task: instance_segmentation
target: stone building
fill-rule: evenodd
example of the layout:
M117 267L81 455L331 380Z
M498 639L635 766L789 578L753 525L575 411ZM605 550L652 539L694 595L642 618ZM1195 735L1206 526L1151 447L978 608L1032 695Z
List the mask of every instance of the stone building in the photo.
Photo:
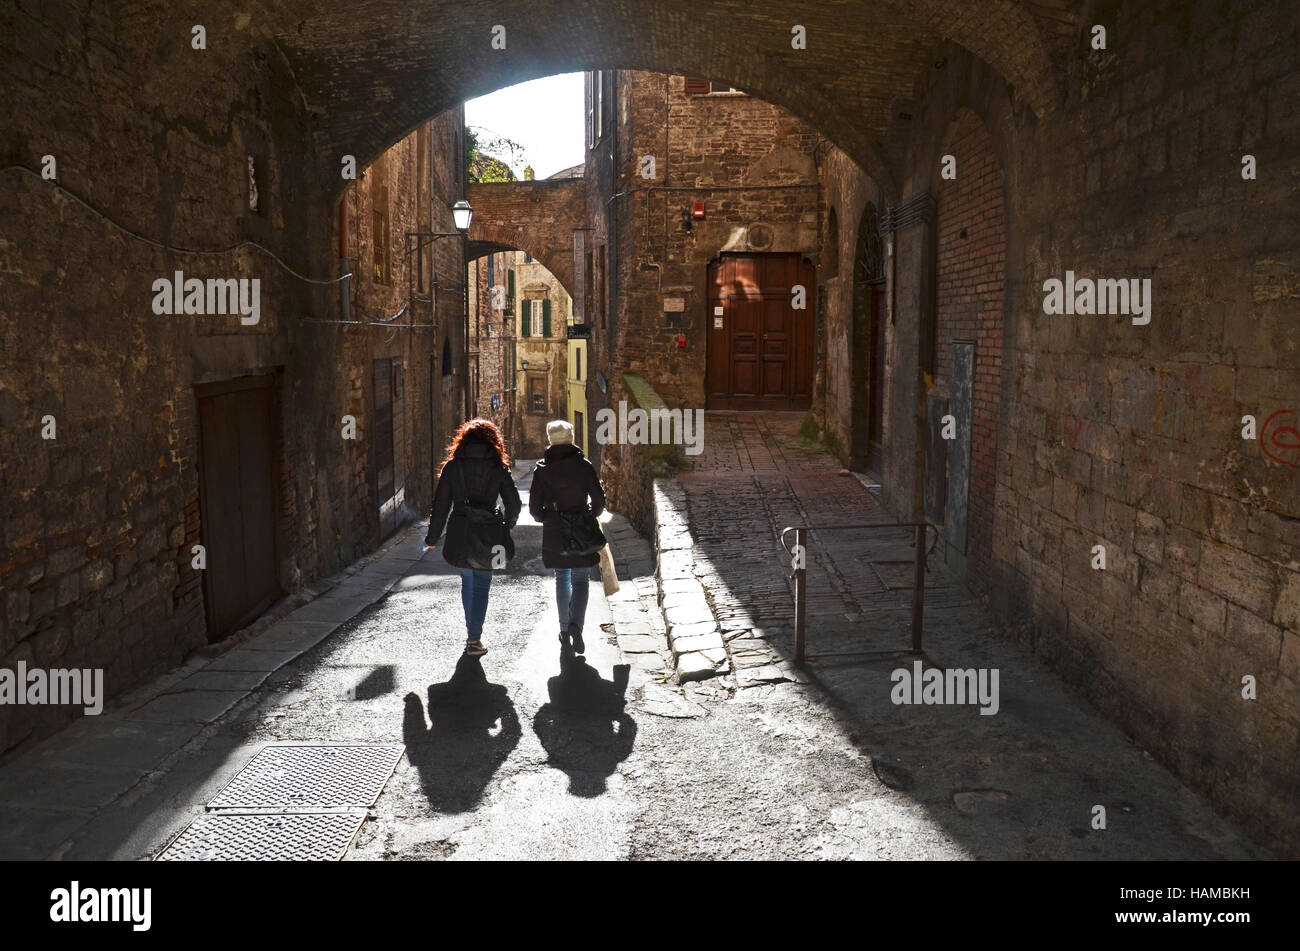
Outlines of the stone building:
M284 493L273 496L287 542L274 559L277 586L331 570L379 538L379 503L355 448L339 439L340 417L368 419L372 352L350 331L304 321L339 316L338 287L304 283L247 244L221 255L184 255L135 241L118 224L170 247L218 251L251 239L315 280L337 278L340 157L367 163L430 117L495 83L504 84L592 65L686 72L769 101L834 143L805 164L771 169L779 188L818 183L817 212L790 249L813 263L814 363L808 410L848 460L878 472L883 499L899 518L927 517L942 527L945 554L1009 636L1031 645L1140 746L1288 855L1300 854L1300 490L1292 434L1298 402L1300 7L1285 0L803 1L793 44L788 0L750 0L744 7L684 0L555 5L541 19L524 0L500 0L500 22L529 21L527 54L491 53L476 5L445 6L435 18L360 0L347 15L254 0L241 15L257 26L222 30L222 42L198 53L186 41L211 10L202 0L133 5L70 0L52 17L14 7L2 59L11 120L1 136L4 273L0 421L11 446L0 475L5 513L1 662L107 666L114 689L166 665L207 639L200 580L187 567L200 534L198 386L286 369L269 389L282 408ZM641 156L619 144L636 99L606 70L595 77L587 180L519 183L589 207L554 243L529 247L572 290L576 314L590 325L592 414L621 394L621 375L633 366L664 380L664 399L708 400L706 274L688 278L666 254L688 254L682 195L634 182L645 154L669 156L658 177L695 192L666 147L650 145ZM153 281L183 269L187 277L260 277L260 324L220 316L153 315ZM1129 300L1110 282L1116 312L1099 313L1093 282L1138 281ZM1089 282L1061 313L1048 299L1050 282ZM631 273L636 248L657 235L665 256ZM731 198L705 196L703 228ZM788 132L792 156L807 156L802 133ZM456 376L459 337L451 333L448 376ZM45 416L58 420L57 439L40 440ZM9 747L31 731L5 726ZM451 230L435 202L433 230ZM57 190L62 186L97 210L93 214ZM35 171L57 159L56 182ZM1106 569L1093 569L1096 546L1107 552Z
M639 71L613 70L589 75L588 87L588 168L593 219L583 265L590 289L594 348L617 356L620 370L643 374L670 405L684 407L793 409L812 405L814 364L815 265L819 249L819 182L815 151L822 137L788 112L723 83ZM790 291L800 281L806 286L801 300ZM620 383L610 380L615 403Z
M0 487L5 523L0 569L0 667L102 668L109 698L177 663L206 643L224 640L306 585L353 562L431 504L432 458L463 411L461 241L428 241L408 255L407 232L455 232L448 205L463 196L461 112L455 108L427 121L362 167L334 204L300 217L302 152L271 123L249 113L227 137L193 142L183 171L110 180L74 151L54 150L63 164L56 179L14 178L4 219L40 218L52 202L64 205L66 217L40 241L6 242L7 267L27 278L6 283L3 302L4 356L0 358L0 413L8 445ZM72 715L68 706L4 706L0 710L0 752L52 731ZM62 264L69 254L104 266L74 277ZM308 247L285 240L304 229L320 238ZM282 87L267 74L261 94L275 101ZM173 209L164 219L145 212L158 201ZM102 319L107 300L116 300L114 320ZM233 252L192 253L199 250L240 244ZM199 207L223 208L220 218L196 212ZM68 201L64 187L90 207Z
M523 458L540 458L547 446L546 423L557 418L567 418L566 406L568 390L566 328L572 316L572 300L559 281L548 269L526 252L518 252L514 254L513 280L518 293L516 321L518 373L520 382L516 410L519 422L517 450Z
M472 415L492 420L501 430L508 446L513 453L515 444L517 373L513 372L516 366L515 305L510 275L512 252L490 252L468 263L470 322L470 378ZM501 289L494 295L493 287Z

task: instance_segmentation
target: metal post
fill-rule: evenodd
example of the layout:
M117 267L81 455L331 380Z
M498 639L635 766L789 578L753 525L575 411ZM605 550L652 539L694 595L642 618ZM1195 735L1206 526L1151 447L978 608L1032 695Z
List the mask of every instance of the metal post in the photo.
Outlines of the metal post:
M912 639L911 653L920 654L922 650L922 639L924 590L926 566L926 556L925 545L927 528L924 522L916 526L916 548L911 631Z
M806 528L801 527L795 529L795 549L796 557L794 573L795 589L794 593L795 609L794 661L801 664L805 659L806 619L806 563L807 559L806 536Z

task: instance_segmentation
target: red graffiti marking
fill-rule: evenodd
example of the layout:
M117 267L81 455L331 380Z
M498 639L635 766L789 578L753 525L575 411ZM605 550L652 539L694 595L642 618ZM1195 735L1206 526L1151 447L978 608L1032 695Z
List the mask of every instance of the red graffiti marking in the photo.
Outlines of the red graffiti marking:
M1294 480L1295 470L1300 464L1300 430L1295 425L1279 426L1275 429L1271 429L1274 420L1281 416L1293 416L1295 411L1288 409L1275 411L1267 420L1260 435L1260 442L1263 452L1271 459L1292 469L1291 476ZM1281 451L1282 455L1275 455L1270 446Z
M1063 438L1064 443L1077 451L1091 453L1094 448L1098 431L1096 421L1066 416L1063 421Z

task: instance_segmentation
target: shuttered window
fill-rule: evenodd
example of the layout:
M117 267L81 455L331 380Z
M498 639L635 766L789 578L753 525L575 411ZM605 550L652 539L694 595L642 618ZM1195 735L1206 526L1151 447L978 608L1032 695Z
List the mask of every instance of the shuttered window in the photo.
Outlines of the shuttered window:
M531 306L532 302L528 300L522 300L519 302L520 310L520 335L525 338L531 336Z
M552 337L551 316L551 300L548 298L542 300L542 336L548 338Z

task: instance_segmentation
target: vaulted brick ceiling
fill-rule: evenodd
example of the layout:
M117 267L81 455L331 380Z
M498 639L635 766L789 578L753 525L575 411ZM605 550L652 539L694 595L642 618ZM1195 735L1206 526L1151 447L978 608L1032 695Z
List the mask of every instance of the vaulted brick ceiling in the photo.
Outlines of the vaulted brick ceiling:
M912 98L918 81L946 40L968 48L1006 76L1019 100L1040 114L1056 106L1062 52L1078 39L1080 27L1072 0L913 0L904 3L875 0L463 0L351 0L264 0L246 6L250 18L236 17L240 36L254 40L264 55L285 56L312 117L314 145L324 168L348 153L368 161L424 119L463 100L529 78L586 68L634 68L722 79L798 114L855 157L890 190L895 181L885 155L894 103ZM200 0L181 0L166 7L135 7L125 16L155 32L161 19L203 23ZM807 28L807 50L791 49L791 27L797 23ZM506 50L491 49L491 30L496 23L506 26Z

